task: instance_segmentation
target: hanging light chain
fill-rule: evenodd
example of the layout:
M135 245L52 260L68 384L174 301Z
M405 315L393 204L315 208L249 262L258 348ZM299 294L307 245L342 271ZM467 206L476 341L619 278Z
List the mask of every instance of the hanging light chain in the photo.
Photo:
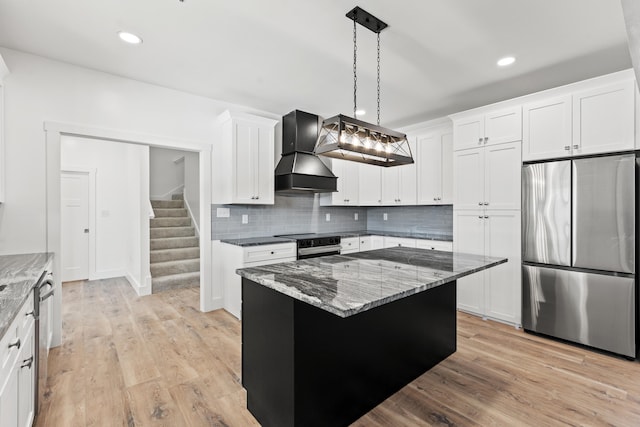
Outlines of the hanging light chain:
M356 19L354 15L353 22L353 41L354 45L353 56L353 66L354 82L353 105L354 103L353 110L353 117L356 118L357 104L357 70L356 72L357 66L357 53L356 32L357 34L356 27Z
M377 124L379 127L380 123L380 32L378 32L377 35Z

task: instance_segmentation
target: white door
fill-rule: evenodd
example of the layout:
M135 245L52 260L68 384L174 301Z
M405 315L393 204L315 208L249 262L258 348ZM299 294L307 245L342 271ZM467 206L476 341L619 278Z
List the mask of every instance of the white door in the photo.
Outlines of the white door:
M89 173L63 172L61 176L61 219L62 225L61 229L62 235L62 282L89 279Z
M522 111L520 106L491 112L485 116L485 126L484 145L498 144L522 140Z
M360 163L358 165L359 179L359 204L362 206L377 206L381 204L381 173L382 167Z
M523 160L534 160L568 156L571 154L572 134L572 97L568 95L534 102L523 105L523 151L522 156Z
M484 115L479 115L465 118L454 121L454 150L459 150L473 148L481 146L484 144L485 127Z
M399 192L400 177L398 169L405 166L382 168L381 175L381 197L383 205L388 206L398 205L400 203Z
M432 133L432 134L419 137L416 149L416 159L418 170L418 180L417 184L418 204L424 204L429 205L434 204L438 204L438 200L441 196L442 185L441 180L442 174L441 147L438 133Z
M441 169L442 176L441 177L441 189L442 187L439 203L444 204L453 204L453 135L450 131L441 135L441 160L442 164Z
M521 205L521 146L520 142L513 142L502 144L489 146L484 149L484 206L488 209L520 209Z
M234 122L233 135L234 163L235 177L230 177L234 182L235 187L233 200L237 203L252 204L259 203L256 198L257 196L256 180L259 175L257 171L259 166L260 153L255 151L259 149L259 144L253 137L255 130L253 124L240 121Z

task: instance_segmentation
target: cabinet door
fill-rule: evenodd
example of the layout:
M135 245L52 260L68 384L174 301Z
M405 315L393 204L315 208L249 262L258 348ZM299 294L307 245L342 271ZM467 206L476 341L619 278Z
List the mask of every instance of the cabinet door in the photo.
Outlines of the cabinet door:
M455 120L453 124L454 128L454 150L458 150L472 148L480 146L484 144L485 129L484 126L484 115L478 115Z
M377 206L381 204L381 167L367 164L358 164L359 188L359 204L362 206Z
M442 149L439 133L431 133L433 134L417 137L416 158L418 172L417 193L417 203L424 205L438 204L441 197L442 183L442 171L443 167L442 158Z
M501 211L487 210L484 215L485 227L485 256L505 257L509 259L507 263L485 270L485 316L516 324L521 324L521 236L520 229L521 211Z
M448 132L441 135L440 142L441 140L441 160L442 164L441 171L441 193L439 203L442 204L453 204L453 132Z
M634 99L635 82L631 80L576 93L573 98L573 155L593 154L625 150L630 150L634 148L634 122L635 118Z
M34 344L33 327L31 327L24 340L24 343L21 349L16 367L18 371L18 427L31 427L34 417L34 385L35 377Z
M0 80L0 204L5 202L5 155L4 132L4 93L3 84Z
M491 209L520 209L521 203L521 146L520 142L513 142L504 144L489 146L484 149L484 206Z
M417 199L417 168L415 163L415 164L392 167L392 169L397 169L398 177L398 203L402 205L416 205ZM415 150L412 150L415 154Z
M454 205L455 209L477 209L483 206L485 198L484 191L484 150L480 148L458 151L454 152L453 164L454 174L453 178L454 186Z
M455 253L456 252L484 255L484 215L482 210L454 211L454 222L453 227L454 237L453 244ZM457 304L459 309L481 315L484 315L484 276L483 272L467 276L457 280Z
M571 153L572 137L572 103L571 96L562 96L523 105L523 149L522 156L523 160L533 160L553 158L567 156Z
M386 236L384 239L384 248L397 247L405 247L416 248L416 239L395 237Z
M485 128L484 141L485 145L501 144L507 142L520 141L522 138L522 111L520 106L499 110L488 113L485 117Z
M256 196L254 203L263 204L274 204L274 144L273 129L269 127L254 125L252 134L253 144L257 158L254 162L257 166L254 172L254 185Z
M359 239L359 250L360 252L365 251L372 250L372 236L360 236Z
M235 176L229 178L235 181L233 196L234 203L252 204L256 202L256 187L255 187L257 176L256 170L259 166L258 161L260 153L256 153L256 147L253 140L253 125L246 122L233 120L233 126L232 136L233 142L233 156Z
M348 179L346 175L346 161L338 159L331 159L331 170L337 178L336 188L336 192L329 193L321 195L321 205L343 206L347 204L347 196L346 192L348 187L347 183Z
M382 204L388 206L400 205L399 191L400 181L400 175L398 169L403 166L396 167L382 168L381 175L381 196Z
M359 205L359 163L350 161L344 161L343 172L345 179L342 186L346 200L345 204L351 206L355 206Z

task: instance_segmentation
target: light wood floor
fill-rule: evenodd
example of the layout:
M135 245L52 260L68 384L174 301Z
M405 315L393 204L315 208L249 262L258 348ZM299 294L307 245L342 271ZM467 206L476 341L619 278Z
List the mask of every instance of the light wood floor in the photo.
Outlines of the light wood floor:
M182 289L139 298L123 278L100 281L67 283L63 287L63 345L51 351L49 362L49 385L43 411L36 426L250 426L258 424L245 407L245 394L240 384L240 323L224 311L201 313L198 309L198 290ZM356 422L354 426L426 426L431 425L488 426L597 425L640 426L640 363L619 359L530 335L507 326L459 313L458 320L458 352L417 379Z

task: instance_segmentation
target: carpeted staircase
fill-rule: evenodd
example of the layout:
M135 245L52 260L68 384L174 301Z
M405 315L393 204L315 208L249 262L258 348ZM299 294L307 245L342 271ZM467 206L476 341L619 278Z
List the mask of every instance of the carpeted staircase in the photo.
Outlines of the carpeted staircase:
M150 222L150 253L152 284L152 293L160 292L171 289L191 287L198 287L200 278L199 240L192 225L181 195L174 195L172 200L159 200L151 201L155 216Z

